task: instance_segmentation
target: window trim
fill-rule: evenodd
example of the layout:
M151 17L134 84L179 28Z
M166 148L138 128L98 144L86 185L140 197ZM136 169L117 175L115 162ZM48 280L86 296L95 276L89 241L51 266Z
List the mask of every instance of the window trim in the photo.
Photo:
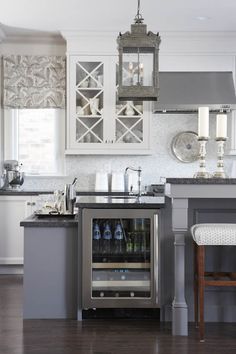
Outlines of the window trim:
M4 126L3 130L4 132L4 143L3 154L4 160L13 159L18 160L18 143L14 143L18 141L18 109L4 109L4 120L3 118ZM34 178L52 177L63 177L66 175L65 172L65 109L55 109L58 117L57 132L56 151L57 171L56 173L46 174L41 173L39 174L32 174L26 173L26 177Z

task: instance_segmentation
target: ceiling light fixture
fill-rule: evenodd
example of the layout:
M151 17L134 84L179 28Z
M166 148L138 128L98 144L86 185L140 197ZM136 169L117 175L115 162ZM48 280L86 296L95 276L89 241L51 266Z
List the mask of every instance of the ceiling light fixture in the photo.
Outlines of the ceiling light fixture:
M123 34L120 33L117 39L119 55L118 82L118 99L122 101L126 100L137 101L157 101L159 94L159 60L158 56L159 52L159 47L161 40L158 32L156 35L152 32L147 32L147 25L143 23L144 19L140 13L140 0L138 1L137 13L134 20L134 24L131 24L131 32L128 31Z

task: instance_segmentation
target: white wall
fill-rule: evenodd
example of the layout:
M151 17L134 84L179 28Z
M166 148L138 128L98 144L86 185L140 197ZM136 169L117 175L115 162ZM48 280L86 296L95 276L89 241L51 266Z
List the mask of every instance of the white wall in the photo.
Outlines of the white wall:
M64 179L63 178L49 179L45 178L37 179L26 179L25 187L32 188L53 188L62 188L66 181L71 182L74 176L78 176L78 188L81 190L94 190L95 180L95 171L105 170L109 173L112 171L124 171L127 166L141 166L143 170L142 186L160 182L160 177L192 177L198 168L198 163L183 163L176 159L171 151L171 142L173 138L177 133L185 131L197 131L197 114L186 115L171 114L169 115L153 115L152 120L152 139L154 150L153 155L149 156L66 156L66 169L68 177ZM216 165L216 143L212 138L207 145L207 167L210 172L214 172ZM215 137L215 116L213 113L210 118L210 136ZM234 157L226 157L225 162L227 171L231 172L231 167Z

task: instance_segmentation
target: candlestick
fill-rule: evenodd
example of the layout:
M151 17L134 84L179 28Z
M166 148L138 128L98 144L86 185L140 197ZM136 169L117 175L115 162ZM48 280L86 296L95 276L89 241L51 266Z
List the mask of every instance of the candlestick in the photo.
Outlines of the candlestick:
M198 110L198 137L201 138L209 137L209 107L199 107Z
M215 173L213 175L214 178L227 178L227 176L224 170L224 163L223 159L224 155L224 146L227 139L228 138L221 138L221 137L215 139L217 143L217 169Z
M225 114L220 114L216 116L217 121L216 122L216 138L227 138L227 115Z
M199 160L199 171L194 174L194 178L210 178L211 176L206 170L206 163L205 159L206 153L206 144L208 140L208 137L199 137L198 140L200 144L200 148L199 155L200 155Z

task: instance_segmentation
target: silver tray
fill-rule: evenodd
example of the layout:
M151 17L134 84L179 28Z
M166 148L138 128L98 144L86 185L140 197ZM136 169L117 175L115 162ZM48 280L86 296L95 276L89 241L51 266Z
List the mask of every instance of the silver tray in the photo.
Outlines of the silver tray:
M76 214L75 213L73 214L64 214L48 213L43 213L39 211L38 211L33 214L39 218L74 218Z
M176 158L182 162L188 163L196 161L199 159L199 146L198 137L197 133L190 131L186 131L178 134L173 138L171 144L171 148L172 152Z

